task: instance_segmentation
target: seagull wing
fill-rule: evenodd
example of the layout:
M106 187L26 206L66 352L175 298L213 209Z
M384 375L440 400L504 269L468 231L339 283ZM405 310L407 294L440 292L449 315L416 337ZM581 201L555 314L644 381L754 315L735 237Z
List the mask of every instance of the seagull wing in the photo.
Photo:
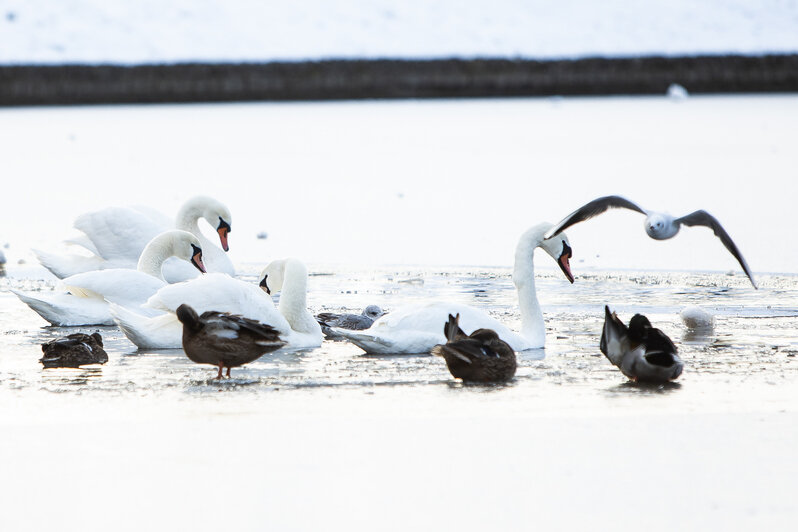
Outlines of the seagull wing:
M727 249L737 260L748 277L755 289L758 288L751 271L742 255L731 238L718 221L718 220L704 210L699 210L674 220L676 224L683 224L687 226L705 226L711 228L716 236L718 237Z
M626 208L644 214L648 214L644 210L632 202L620 196L606 196L594 200L581 207L569 215L547 232L544 236L545 239L552 238L574 224L590 219L606 211L611 208Z

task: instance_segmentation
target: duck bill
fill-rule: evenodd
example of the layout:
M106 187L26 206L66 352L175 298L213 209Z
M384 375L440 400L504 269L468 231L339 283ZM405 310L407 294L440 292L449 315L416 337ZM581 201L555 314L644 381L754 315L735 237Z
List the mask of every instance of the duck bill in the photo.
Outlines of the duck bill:
M229 224L220 218L220 222L217 228L217 232L220 240L221 246L225 252L229 251L228 238L228 233L231 232L231 228Z
M573 284L575 280L570 268L570 259L572 255L572 249L563 241L563 251L558 259L558 264L569 282Z
M207 273L204 264L202 260L202 253L201 249L197 248L196 246L192 246L194 250L194 253L190 261L199 271L203 273Z

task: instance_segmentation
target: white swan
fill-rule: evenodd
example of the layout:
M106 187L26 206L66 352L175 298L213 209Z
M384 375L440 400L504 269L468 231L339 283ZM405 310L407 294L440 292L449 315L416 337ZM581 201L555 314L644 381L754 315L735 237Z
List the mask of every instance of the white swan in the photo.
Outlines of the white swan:
M435 345L447 342L443 330L449 315L460 314L459 326L467 335L480 328L492 329L516 351L543 347L545 342L545 325L536 294L533 258L535 249L540 247L556 260L568 280L573 283L569 260L572 254L567 238L563 233L549 240L544 240L543 235L553 225L542 223L529 229L521 236L516 249L513 279L518 294L522 325L520 333L516 333L480 309L468 305L448 302L438 302L405 307L394 310L375 321L369 329L358 331L336 328L331 329L369 353L380 354L397 354L428 353Z
M156 292L146 303L145 308L165 313L153 317L147 316L118 304L110 303L111 314L128 339L141 349L176 349L182 347L182 326L175 313L180 304L187 304L200 314L206 311L228 312L259 321L276 329L288 346L296 348L320 347L323 337L321 328L307 308L307 269L303 263L295 259L272 261L263 271L260 284L268 291L282 290L278 309L261 287L235 279L225 274L211 273L190 281L165 286Z
M124 268L135 268L139 257L147 243L158 234L173 228L190 232L198 238L204 253L205 264L209 271L228 273L234 275L235 271L231 261L224 251L228 250L228 234L231 230L231 216L227 207L213 198L198 196L188 200L180 209L174 222L156 211L145 207L112 207L78 216L73 226L84 233L65 242L80 246L91 252L92 256L76 255L59 255L39 250L33 250L41 264L61 279L80 273L101 269ZM177 282L196 277L197 272L182 260L168 260L162 273L167 282ZM205 219L219 234L221 248L209 241L200 231L198 223L199 218Z
M205 271L199 239L187 231L171 230L158 235L147 244L138 262L136 270L122 268L90 271L68 277L60 282L59 286L65 293L31 295L11 290L26 304L51 324L60 326L99 325L114 325L113 319L109 311L107 301L131 307L140 307L158 290L167 285L162 275L162 267L168 257L175 257L193 265L200 271Z

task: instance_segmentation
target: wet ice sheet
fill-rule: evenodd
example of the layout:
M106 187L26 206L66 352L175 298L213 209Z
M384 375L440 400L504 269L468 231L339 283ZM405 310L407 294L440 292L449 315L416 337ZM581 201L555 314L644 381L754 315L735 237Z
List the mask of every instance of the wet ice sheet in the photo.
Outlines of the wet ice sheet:
M643 520L651 530L665 529L684 522L733 528L765 525L780 528L797 519L793 496L798 476L793 446L798 434L798 336L795 304L798 280L791 276L763 276L759 292L728 276L589 272L570 285L557 273L539 273L538 289L548 326L547 349L521 353L517 379L501 386L464 386L450 378L441 359L427 356L373 357L346 343L328 341L319 349L300 352L283 351L236 370L229 381L211 381L215 370L190 363L180 351L137 351L114 328L101 328L110 360L106 366L42 370L39 343L70 331L47 326L6 291L0 292L0 451L5 473L0 489L3 524L16 528L57 525L64 529L138 529L153 520L163 527L258 529L265 524L285 529L347 528L392 530L441 527L526 529L530 522L555 527L609 526L635 530ZM508 270L491 268L346 270L314 265L309 302L315 310L356 310L371 302L387 308L431 297L474 303L517 327L519 320ZM604 302L614 305L624 319L641 310L676 340L686 369L676 385L643 387L631 385L597 351ZM717 315L715 333L690 337L677 320L680 307L699 302ZM60 493L46 504L50 512L41 512L43 492ZM46 286L36 281L4 280L5 285ZM650 501L654 490L659 501L674 501L678 509ZM92 513L85 514L85 493L91 493ZM235 502L218 502L219 491Z

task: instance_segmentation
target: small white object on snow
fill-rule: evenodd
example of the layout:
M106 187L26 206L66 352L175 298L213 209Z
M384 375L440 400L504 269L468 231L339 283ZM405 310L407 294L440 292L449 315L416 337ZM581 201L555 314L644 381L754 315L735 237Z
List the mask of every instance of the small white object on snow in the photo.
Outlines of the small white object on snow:
M708 329L714 327L714 316L705 310L697 306L692 306L684 308L680 313L680 316L685 326L689 329Z
M682 100L688 98L689 94L687 90L683 86L676 83L672 83L667 90L667 96L675 100Z

